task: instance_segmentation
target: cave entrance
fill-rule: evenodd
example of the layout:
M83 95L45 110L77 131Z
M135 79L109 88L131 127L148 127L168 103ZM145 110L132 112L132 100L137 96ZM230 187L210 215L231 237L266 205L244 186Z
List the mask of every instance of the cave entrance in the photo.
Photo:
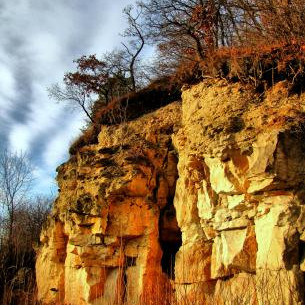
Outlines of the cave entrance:
M171 199L163 210L161 211L159 225L159 239L161 248L163 252L161 263L162 268L163 272L167 274L171 280L175 278L174 266L175 268L175 256L179 249L182 244L182 236L181 231L178 225L176 217L176 212L175 208L173 204L173 199Z

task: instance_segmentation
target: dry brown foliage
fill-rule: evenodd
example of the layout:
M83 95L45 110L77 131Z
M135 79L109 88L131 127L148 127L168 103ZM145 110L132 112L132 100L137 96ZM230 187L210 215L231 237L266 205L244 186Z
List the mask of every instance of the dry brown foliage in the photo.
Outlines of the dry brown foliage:
M39 242L40 231L49 213L52 199L44 197L38 197L30 204L22 204L15 209L15 217L12 227L12 231L9 235L9 225L7 219L3 218L0 224L0 304L5 305L31 305L38 304L36 298L35 262L35 252L34 248Z
M253 47L224 47L209 53L206 59L196 62L182 61L171 78L183 84L190 84L197 83L207 78L222 78L228 81L233 82L239 81L245 84L250 84L259 91L262 92L281 81L287 81L290 92L299 93L303 91L305 59L305 46L294 43L289 44L277 44Z

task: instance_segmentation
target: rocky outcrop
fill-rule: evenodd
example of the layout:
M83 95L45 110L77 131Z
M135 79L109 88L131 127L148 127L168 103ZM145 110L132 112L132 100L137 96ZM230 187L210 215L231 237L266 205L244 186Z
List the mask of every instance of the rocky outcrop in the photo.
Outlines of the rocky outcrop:
M223 82L218 82L211 87L203 83L183 92L182 127L174 137L174 144L178 151L179 159L178 167L179 175L176 189L175 202L178 224L182 232L182 246L176 256L176 272L178 289L181 293L180 300L187 296L195 304L203 304L198 295L205 296L207 304L296 304L303 299L303 289L302 257L304 249L302 238L305 225L304 186L305 162L303 113L305 105L304 97L287 97L284 84L279 84L265 95L264 99L258 101L256 95L237 84L228 86Z
M38 253L37 264L38 295L43 304L138 304L265 304L299 304L303 301L305 261L305 225L304 184L305 168L304 95L288 97L285 83L280 83L262 96L238 84L228 84L224 81L208 81L183 90L183 103L174 103L136 120L115 126L103 126L98 138L98 144L83 147L66 163L59 168L58 177L60 192L53 209L53 214L41 237L42 245Z
M149 300L157 295L166 295L169 283L169 271L171 244L178 248L181 243L181 233L176 221L173 200L177 175L177 156L172 144L171 135L179 128L181 104L174 103L164 108L134 121L115 126L103 126L99 134L98 144L81 148L76 155L58 169L58 182L60 191L53 210L53 214L41 236L42 246L39 251L36 266L39 299L45 304L116 304L124 300L136 303ZM162 251L163 245L167 250Z

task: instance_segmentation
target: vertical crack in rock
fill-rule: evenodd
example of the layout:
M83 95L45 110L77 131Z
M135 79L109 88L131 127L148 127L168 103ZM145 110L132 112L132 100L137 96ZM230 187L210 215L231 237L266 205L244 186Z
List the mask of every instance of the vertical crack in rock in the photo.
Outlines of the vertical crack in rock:
M162 257L161 262L162 270L168 275L170 279L175 279L175 260L176 254L182 244L182 234L177 222L176 216L176 212L175 208L173 204L173 198L169 198L167 204L164 209L161 210L159 224L159 239L162 251Z
M162 167L164 169L167 182L168 186L167 197L166 205L160 210L159 227L159 241L161 248L162 252L162 256L161 263L162 270L170 279L175 280L175 258L178 251L182 243L182 234L177 222L176 214L176 210L173 203L176 189L176 184L178 177L178 159L175 151L171 140L168 144L168 152L164 160Z

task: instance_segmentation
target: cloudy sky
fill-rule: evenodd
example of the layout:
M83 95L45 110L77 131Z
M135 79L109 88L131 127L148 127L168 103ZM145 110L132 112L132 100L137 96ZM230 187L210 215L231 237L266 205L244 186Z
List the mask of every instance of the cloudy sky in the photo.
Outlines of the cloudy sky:
M58 104L49 98L46 89L52 84L61 81L65 71L73 71L74 67L73 60L83 55L94 54L98 55L111 50L120 44L121 37L117 34L125 28L125 22L122 13L122 8L135 1L129 0L0 0L0 144L0 148L7 147L12 150L27 152L35 166L36 184L36 192L48 193L52 189L57 189L54 180L56 167L68 158L68 146L78 134L80 129L84 124L84 118L81 113L71 112L62 104Z

